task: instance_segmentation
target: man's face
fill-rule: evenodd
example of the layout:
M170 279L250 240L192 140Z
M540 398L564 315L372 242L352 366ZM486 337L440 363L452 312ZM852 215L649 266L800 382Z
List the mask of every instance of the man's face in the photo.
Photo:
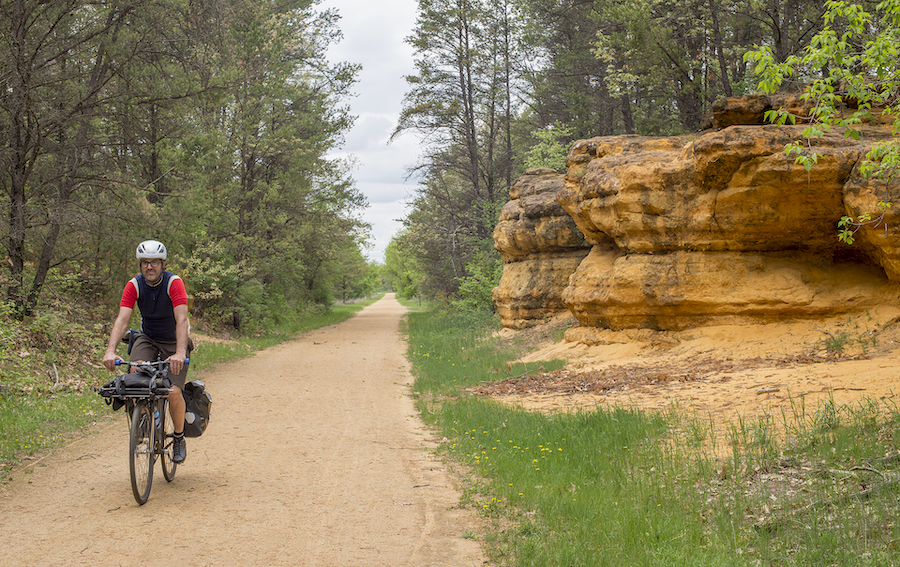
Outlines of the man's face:
M140 268L143 276L147 283L152 284L159 280L160 277L165 268L165 261L160 259L142 259L140 262Z

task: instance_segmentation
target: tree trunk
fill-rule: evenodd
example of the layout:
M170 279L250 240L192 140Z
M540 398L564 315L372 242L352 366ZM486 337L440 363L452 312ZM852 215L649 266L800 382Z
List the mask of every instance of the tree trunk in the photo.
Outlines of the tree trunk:
M460 96L464 111L464 133L470 168L469 175L476 196L480 194L477 135L475 123L474 89L471 65L471 57L469 40L468 13L469 6L465 0L461 0L458 5L459 12L458 44L459 53L457 61L460 85Z
M26 227L26 187L33 165L34 156L37 150L37 134L33 129L35 124L29 117L30 68L26 51L26 18L25 0L15 0L12 12L12 20L9 24L12 37L11 55L13 59L9 67L8 98L10 105L10 142L11 156L9 170L9 219L7 251L9 255L10 279L7 289L7 299L13 304L17 314L22 314L24 309L24 278Z
M719 6L715 0L709 0L709 7L711 15L715 46L719 67L719 73L723 88L723 92L726 97L733 97L733 91L728 72L728 68L724 52L723 39L718 17Z
M626 134L635 134L635 128L632 110L631 100L627 95L620 97L623 120L623 126Z
M39 139L42 126L37 117L31 117L39 110L26 106L31 98L29 77L19 74L30 68L31 62L24 60L25 34L14 21L15 36L18 42L14 49L17 71L13 75L14 93L13 131L14 157L11 169L10 254L12 281L7 295L14 305L16 316L20 319L32 315L50 268L57 241L68 215L67 210L77 186L76 180L82 165L82 153L89 156L91 120L96 112L97 94L108 79L109 69L104 41L99 42L83 100L77 101L60 101L60 103L75 104L72 118L79 127L73 140L60 139L58 152L68 153L68 158L60 160L58 165L59 181L58 193L48 205L49 228L43 238L44 242L36 266L30 290L26 296L24 290L24 278L26 251L26 211L28 175L35 162L39 148L35 140ZM117 26L121 23L120 13L114 11L109 14L105 30L113 42ZM17 5L16 15L25 18L24 8L20 12Z

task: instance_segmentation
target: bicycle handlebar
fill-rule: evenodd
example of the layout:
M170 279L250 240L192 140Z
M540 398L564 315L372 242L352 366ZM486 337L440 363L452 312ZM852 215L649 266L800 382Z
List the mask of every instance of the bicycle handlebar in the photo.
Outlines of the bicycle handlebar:
M133 366L142 367L147 366L151 368L156 368L164 366L162 365L167 365L171 362L168 360L157 361L129 362L120 358L115 361L115 366L119 366L124 364L128 364ZM190 358L186 358L184 362L185 365L189 363Z

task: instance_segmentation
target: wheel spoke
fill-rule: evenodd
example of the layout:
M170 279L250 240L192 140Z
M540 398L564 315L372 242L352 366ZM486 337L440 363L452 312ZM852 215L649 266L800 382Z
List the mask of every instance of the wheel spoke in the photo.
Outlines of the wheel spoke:
M144 504L148 498L152 483L154 456L154 433L153 418L150 412L150 406L146 403L137 403L134 408L131 421L130 441L129 445L130 455L130 466L132 490L136 501L140 504Z
M164 432L165 436L162 442L163 450L161 463L162 461L163 474L167 481L171 482L174 478L177 466L174 462L174 440L173 436L174 432L174 423L168 410L166 401L162 400L159 407L161 412L164 416Z

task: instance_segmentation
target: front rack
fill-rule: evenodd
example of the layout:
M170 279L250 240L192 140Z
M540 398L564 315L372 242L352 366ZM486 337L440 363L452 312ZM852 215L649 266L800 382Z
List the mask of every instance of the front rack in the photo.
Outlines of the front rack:
M98 394L106 398L152 398L167 397L172 384L167 377L169 361L130 363L122 361L121 364L129 364L137 369L137 372L120 375L113 380L96 389Z

